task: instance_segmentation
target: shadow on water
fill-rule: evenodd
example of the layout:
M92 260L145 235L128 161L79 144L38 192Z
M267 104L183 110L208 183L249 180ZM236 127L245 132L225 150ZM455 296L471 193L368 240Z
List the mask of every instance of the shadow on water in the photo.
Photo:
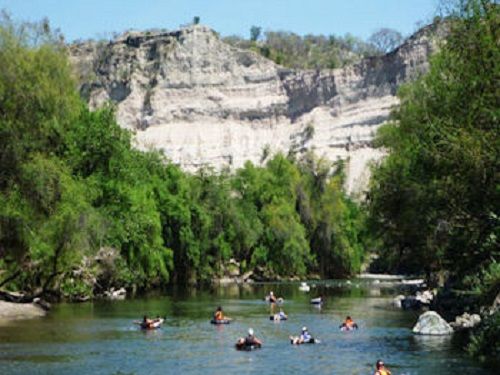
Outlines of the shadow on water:
M393 287L375 286L355 280L350 283L332 280L314 283L309 294L299 291L297 283L271 283L219 286L205 289L173 288L164 295L152 295L123 301L57 305L46 318L8 323L0 329L0 362L2 373L15 374L82 374L95 373L118 374L211 373L300 373L309 372L324 373L371 374L375 360L382 357L395 374L452 374L465 371L477 374L492 374L466 358L457 348L456 340L448 337L428 337L412 335L411 330L418 313L398 310L391 307L391 297L400 292ZM244 336L250 326L264 343L262 350L252 352L238 352L233 347L238 337ZM274 311L262 298L271 291L285 299L282 307L289 316L289 320L282 322L269 321L269 315ZM304 324L322 343L315 345L293 346L289 344L289 336L298 334ZM145 315L166 317L163 328L152 331L142 331L132 322ZM212 326L209 321L217 305L223 306L225 313L234 319L232 324L225 326ZM361 328L354 332L342 332L337 328L346 315L351 315ZM322 295L326 301L320 308L310 304L309 299Z

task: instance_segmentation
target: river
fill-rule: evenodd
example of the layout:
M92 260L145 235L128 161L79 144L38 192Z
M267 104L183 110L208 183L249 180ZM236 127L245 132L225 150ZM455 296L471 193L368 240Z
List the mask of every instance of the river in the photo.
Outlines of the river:
M298 284L288 283L274 284L232 285L210 289L174 289L163 295L117 301L56 305L47 317L24 321L4 322L0 324L0 374L7 374L196 374L200 373L241 374L372 374L375 361L381 357L394 374L493 374L467 358L451 337L425 337L412 334L411 329L419 313L398 310L390 306L391 297L398 291L393 288L384 288L369 282L354 281L350 284L340 281L318 282L309 293L299 292ZM261 298L270 290L285 298L284 310L289 316L289 321L275 322L269 320L270 308ZM235 351L234 344L238 337L244 336L249 326L254 329L257 337L264 342L262 349L251 352ZM159 330L143 332L133 322L144 314L166 316L165 324ZM313 345L291 346L288 339L289 335L297 335L304 324L321 343ZM222 305L226 314L235 320L232 324L225 326L213 326L208 322L217 305ZM357 332L339 332L338 326L346 315L351 315L361 328ZM326 301L321 309L309 304L309 299L322 294Z

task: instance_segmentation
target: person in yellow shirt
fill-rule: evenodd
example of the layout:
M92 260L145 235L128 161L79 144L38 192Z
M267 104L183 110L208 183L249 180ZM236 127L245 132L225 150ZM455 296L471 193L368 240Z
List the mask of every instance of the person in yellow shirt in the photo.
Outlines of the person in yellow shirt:
M378 360L376 363L376 370L374 373L374 375L391 375L391 373L385 366L383 361L382 360Z

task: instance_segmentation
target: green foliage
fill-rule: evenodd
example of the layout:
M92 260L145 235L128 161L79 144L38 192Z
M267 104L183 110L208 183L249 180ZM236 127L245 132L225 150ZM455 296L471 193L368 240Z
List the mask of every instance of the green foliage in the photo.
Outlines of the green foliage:
M260 36L262 28L257 26L252 26L250 30L250 40L254 42L258 40Z
M258 168L250 163L233 174L203 170L191 176L168 162L161 153L141 152L132 147L131 134L117 125L111 105L91 112L79 99L70 72L65 52L51 34L47 24L32 29L38 37L27 38L7 19L0 25L0 60L5 68L0 73L0 167L0 270L2 274L0 285L37 294L53 294L72 299L95 295L113 287L144 289L163 286L172 281L180 283L205 282L222 275L230 258L236 258L243 272L259 266L268 276L304 276L314 271L328 277L351 275L359 270L362 246L357 234L358 208L342 193L342 173L332 174L333 166L309 156L307 160L296 162L280 154L271 157L266 153L267 165ZM317 246L320 227L325 227L329 237L321 246ZM314 130L311 126L306 132L311 137Z
M493 314L484 318L479 327L474 333L467 348L468 352L473 356L479 358L480 360L489 362L496 361L496 367L499 363L500 353L500 342L497 337L500 337L500 311L498 311Z
M261 38L261 27L252 26L249 40L245 40L237 36L233 36L224 38L225 41L240 48L250 49L255 51L263 56L272 60L276 63L291 68L316 69L334 69L356 61L363 57L370 55L380 54L380 51L373 45L353 36L348 34L343 37L339 36L308 35L302 36L290 32L278 31L267 31Z
M500 156L498 112L498 88L494 77L498 77L500 56L498 45L499 35L499 9L488 2L469 1L460 17L452 21L450 35L439 54L432 59L430 71L426 76L400 91L401 107L393 114L393 122L380 130L378 143L389 150L390 156L375 170L370 195L370 208L373 227L385 244L387 267L410 272L448 270L457 275L473 273L490 263L492 259L498 259L499 209L498 175Z
M373 33L369 38L369 42L381 53L388 53L398 47L403 42L403 38L402 34L395 30L387 28L381 28Z
M418 81L403 88L399 93L401 105L393 114L391 123L380 129L377 142L389 151L389 156L374 170L369 197L370 225L375 234L381 241L381 257L385 270L404 272L449 275L445 283L469 298L467 304L458 308L478 311L480 306L491 306L500 291L499 249L500 223L500 191L499 186L500 154L498 88L500 53L500 8L492 1L469 0L460 2L460 6L449 21L450 33L440 52L431 60L430 71ZM498 357L499 315L497 311L492 317L486 314L485 319L469 346L469 351L476 356Z
M463 279L463 284L466 289L476 294L480 299L479 303L488 306L492 304L497 296L500 292L500 263L494 260L484 269L477 274L468 275Z

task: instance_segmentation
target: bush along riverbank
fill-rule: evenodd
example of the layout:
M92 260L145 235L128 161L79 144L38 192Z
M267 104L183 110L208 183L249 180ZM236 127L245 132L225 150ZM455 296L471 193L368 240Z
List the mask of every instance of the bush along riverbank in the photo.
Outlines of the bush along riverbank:
M431 60L429 72L414 83L403 88L399 94L401 105L393 114L391 123L381 128L377 140L378 144L388 150L389 155L373 172L368 202L370 227L380 242L381 256L377 266L381 271L425 273L431 286L440 288L432 306L450 320L464 313L481 314L482 321L474 330L467 348L472 355L483 359L498 360L500 352L498 306L500 287L500 220L499 193L500 147L498 107L498 78L500 55L500 19L499 6L493 1L462 1L459 8L449 17L450 32L440 51Z
M236 266L241 274L252 272L255 278L270 279L303 277L314 272L324 278L344 277L358 273L363 259L364 213L342 191L343 169L341 164L332 164L308 154L299 158L292 154L263 155L261 165L248 164L233 173L202 170L195 174L186 174L159 152L141 152L132 147L132 134L117 125L112 105L91 112L79 96L61 36L51 32L48 23L16 25L4 13L0 25L0 222L0 289L22 292L25 300L41 297L51 300L65 299L78 301L96 297L122 295L124 288L131 293L164 287L169 284L203 284L224 276L227 268Z

